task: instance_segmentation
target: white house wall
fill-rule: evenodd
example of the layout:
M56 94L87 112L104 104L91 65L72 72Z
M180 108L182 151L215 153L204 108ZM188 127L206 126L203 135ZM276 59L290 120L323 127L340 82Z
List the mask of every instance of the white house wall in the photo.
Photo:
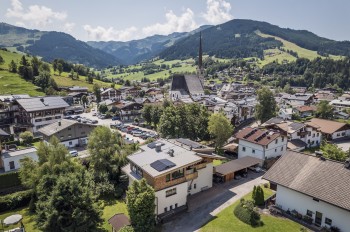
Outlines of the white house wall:
M202 191L212 187L213 166L212 164L213 163L208 163L206 166L206 168L200 169L198 171L198 178L197 178L192 181L188 181L188 186L191 190L190 189L190 194L194 194ZM196 188L193 187L196 185Z
M187 202L188 186L187 182L186 182L155 192L156 200L156 213L157 215L161 214L165 212L165 207L167 207L167 211L170 211L170 207L171 205L174 210L175 208L175 204L177 204L177 207L184 206ZM173 196L166 197L166 191L172 189L176 187L176 194L172 195Z
M279 185L277 187L276 200L276 204L284 210L295 210L303 215L306 215L308 209L313 212L313 220L315 220L316 211L322 213L322 225L320 226L325 226L325 219L326 217L332 220L332 225L338 227L342 231L349 231L350 225L350 212L340 208L319 200L319 202L313 200L313 198L304 194L298 192L284 187Z
M282 137L278 137L277 139L278 141L276 145L275 140L268 144L268 147L246 141L244 140L239 140L238 157L239 158L247 156L250 156L264 160L266 159L264 158L271 158L279 156L284 154L287 148L287 140L286 136L282 142ZM244 152L243 147L245 147L245 151ZM255 153L253 153L253 150L255 150Z
M6 172L18 169L20 168L20 160L21 160L27 157L31 158L35 161L38 161L38 157L36 152L33 152L22 155L19 155L7 158L6 158L2 156L4 167L4 171ZM14 169L10 169L10 162L13 161L14 161Z

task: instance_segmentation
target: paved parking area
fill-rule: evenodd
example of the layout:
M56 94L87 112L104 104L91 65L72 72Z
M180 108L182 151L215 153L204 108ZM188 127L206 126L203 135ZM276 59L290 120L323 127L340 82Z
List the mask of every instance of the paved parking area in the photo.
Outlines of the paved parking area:
M350 138L346 138L348 139L337 140L339 141L334 141L335 144L337 144L337 146L343 150L343 151L348 152L350 148Z
M257 173L249 172L248 178L243 178L239 180L233 180L223 184L216 184L210 189L189 197L188 206L188 212L183 213L174 217L172 221L163 224L162 231L171 232L187 232L198 231L202 226L213 218L220 212L253 190L254 185L266 183L266 181L261 179L262 173Z
M100 119L96 116L93 116L94 113L98 113L96 111L92 111L88 113L83 113L79 115L82 117L84 117L91 120L97 120L98 122L98 123L94 125L101 125L105 126L110 127L111 124L117 124L121 122L121 121L116 120L114 121L111 119ZM113 129L111 130L116 130L124 137L128 140L131 141L138 142L141 144L145 142L142 138L134 136L118 130L117 129ZM132 125L133 127L137 127L144 131L152 132L156 132L155 131L145 128ZM131 125L131 123L123 123L126 125Z

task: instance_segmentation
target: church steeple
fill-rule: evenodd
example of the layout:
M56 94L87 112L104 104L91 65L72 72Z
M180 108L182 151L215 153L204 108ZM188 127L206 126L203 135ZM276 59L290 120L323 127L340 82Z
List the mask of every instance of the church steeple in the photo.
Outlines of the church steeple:
M203 69L202 68L202 40L201 31L200 34L200 38L199 47L198 66L199 70Z

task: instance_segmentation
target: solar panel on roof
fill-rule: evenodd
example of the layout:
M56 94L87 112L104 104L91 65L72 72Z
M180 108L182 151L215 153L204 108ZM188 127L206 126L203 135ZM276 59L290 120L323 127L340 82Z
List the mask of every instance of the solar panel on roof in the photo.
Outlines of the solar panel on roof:
M174 167L177 165L175 164L169 160L167 159L161 159L159 160L158 160L150 164L150 166L159 172L163 171L172 167Z

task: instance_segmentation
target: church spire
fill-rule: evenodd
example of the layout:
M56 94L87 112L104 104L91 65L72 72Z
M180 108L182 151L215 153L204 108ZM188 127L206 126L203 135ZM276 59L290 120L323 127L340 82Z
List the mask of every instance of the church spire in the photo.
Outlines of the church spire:
M202 67L202 36L200 31L200 35L199 50L199 54L198 63L198 67L201 71Z

